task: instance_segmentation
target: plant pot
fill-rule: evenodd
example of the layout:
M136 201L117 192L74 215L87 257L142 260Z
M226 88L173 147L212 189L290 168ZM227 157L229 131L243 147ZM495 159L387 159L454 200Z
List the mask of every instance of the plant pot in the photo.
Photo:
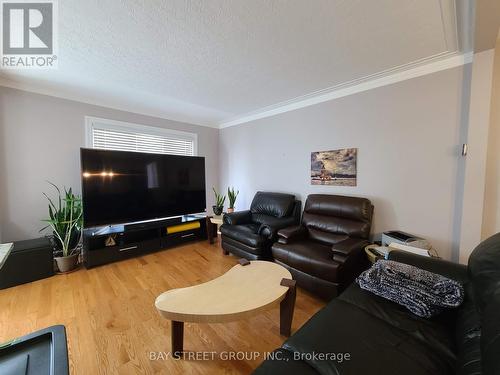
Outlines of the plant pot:
M227 213L233 213L234 212L234 208L228 208L227 211Z
M79 254L69 255L71 256L61 257L56 257L54 258L56 262L58 268L61 273L72 271L77 266L78 262L78 258Z
M223 210L223 206L219 206L213 205L215 206L212 206L214 214L217 216L220 216L222 214Z

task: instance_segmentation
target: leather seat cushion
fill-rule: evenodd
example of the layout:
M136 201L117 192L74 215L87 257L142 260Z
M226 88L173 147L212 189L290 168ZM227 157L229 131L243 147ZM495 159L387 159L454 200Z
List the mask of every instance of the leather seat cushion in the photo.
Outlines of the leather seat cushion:
M488 304L500 298L498 291L500 287L500 232L485 240L473 250L469 258L468 265L469 274L474 290L478 307L480 312L485 309Z
M351 220L340 217L336 217L314 214L304 211L302 224L308 228L311 238L313 238L323 242L333 243L338 242L340 237L348 238L347 237L367 238L370 229L371 223ZM328 235L332 236L330 239Z
M274 262L288 269L292 275L292 277L296 282L299 287L306 290L326 301L330 301L334 297L338 296L340 288L339 283L329 281L316 277L304 272L298 270L294 268L275 259L274 258Z
M500 232L487 239L477 246L469 257L468 266L469 275L472 282L472 287L474 290L474 299L480 316L482 320L481 333L482 369L485 374L500 374L500 362L499 358L500 348L500 319L498 319L498 312L500 309Z
M287 244L275 243L272 247L272 252L274 259L300 271L324 280L335 282L338 280L338 270L339 264L333 261L331 246L312 241L304 240Z
M242 243L238 241L232 239L226 236L222 236L221 245L223 249L236 256L241 258L245 258L251 260L270 259L270 248L265 247L261 247L255 248Z
M257 248L264 246L266 243L266 239L258 234L257 233L259 229L260 225L258 224L245 224L243 225L221 225L220 230L222 235L239 242L252 247Z
M288 216L292 213L295 202L295 196L290 194L263 192L258 191L255 195L251 204L250 211L254 214L261 214L275 217L280 218Z
M443 358L446 358L449 363L455 363L456 359L456 355L452 350L455 346L455 339L452 325L449 323L455 321L457 310L453 309L448 310L430 319L421 318L409 312L405 307L361 289L357 283L353 283L337 298L347 302L365 311L374 317L387 323L424 344L429 346Z
M432 346L399 328L342 299L336 298L314 316L291 337L284 343L283 348L296 353L350 353L350 360L341 362L320 360L313 357L304 359L308 364L322 374L337 374L348 375L372 373L376 374L393 375L408 374L411 368L411 375L437 374L444 375L453 373L453 364Z
M338 241L338 236L346 236L367 239L370 232L373 207L368 199L362 198L334 195L312 194L308 196L304 209L302 224L308 228L312 239L332 244Z
M470 374L480 374L482 370L482 359L480 342L481 338L481 323L476 306L474 302L473 291L473 287L471 282L466 282L464 286L465 292L465 298L463 303L457 310L457 315L455 331L457 352L457 374L463 375ZM490 320L493 321L498 321L498 318ZM500 309L497 309L496 315Z
M324 216L339 217L356 221L370 222L373 209L371 203L368 199L355 197L335 195L315 194L309 195L303 211L313 214Z

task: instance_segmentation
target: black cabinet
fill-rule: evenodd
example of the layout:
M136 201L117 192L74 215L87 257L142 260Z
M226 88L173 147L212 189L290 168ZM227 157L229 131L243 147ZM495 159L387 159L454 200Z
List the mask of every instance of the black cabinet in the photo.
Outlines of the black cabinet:
M128 225L120 225L88 230L84 230L84 241L83 254L84 264L88 268L141 255L194 241L206 239L207 235L204 215L187 215L182 217L172 219ZM174 228L178 229L172 233L168 233L167 228Z
M54 274L53 257L53 250L49 240L45 237L36 239L20 241L15 242L10 254L5 262L4 266L0 270L0 289L3 289L52 276Z
M56 325L15 339L10 342L3 344L0 348L0 374L13 374L38 375L42 374L53 375L69 375L67 343L65 328L61 325Z

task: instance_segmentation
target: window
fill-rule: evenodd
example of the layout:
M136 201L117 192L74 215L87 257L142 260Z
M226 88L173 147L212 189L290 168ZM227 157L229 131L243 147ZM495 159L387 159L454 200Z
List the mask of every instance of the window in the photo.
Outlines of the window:
M197 134L141 125L111 120L90 117L86 117L86 147L93 148L111 150L142 152L148 153L180 155L187 156L193 156L197 155Z

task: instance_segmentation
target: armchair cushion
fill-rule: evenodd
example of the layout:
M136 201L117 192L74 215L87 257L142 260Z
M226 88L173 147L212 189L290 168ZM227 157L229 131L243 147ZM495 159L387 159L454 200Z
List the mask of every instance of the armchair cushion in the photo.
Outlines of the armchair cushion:
M275 217L280 218L291 215L295 204L295 195L290 194L263 192L258 191L255 195L251 204L250 211L254 214L262 214Z
M373 207L369 199L334 195L313 194L308 196L304 209L302 224L308 228L310 237L318 241L328 243L332 245L344 238L351 237L362 238L367 239L370 232Z
M305 239L295 241L290 244L274 243L272 250L273 257L280 263L284 264L297 270L330 282L338 282L339 277L338 273L341 265L333 260L331 256L330 246Z
M290 216L282 218L277 218L270 216L262 216L260 222L260 227L258 233L264 236L269 239L275 239L279 230L290 226L296 224L296 220L294 216Z
M278 242L283 244L287 244L291 242L299 239L303 239L307 236L307 232L306 228L300 225L296 225L298 226L293 226L278 230Z
M348 238L332 245L333 259L338 261L343 258L349 256L352 252L361 250L370 243L367 240L355 238Z
M232 225L224 224L220 227L221 234L228 237L231 239L244 244L251 247L256 248L260 247L266 244L267 239L258 234L259 226L258 224Z
M243 211L239 211L231 213L228 213L223 216L223 222L226 224L232 225L249 224L252 222L252 215L250 210L247 210Z

